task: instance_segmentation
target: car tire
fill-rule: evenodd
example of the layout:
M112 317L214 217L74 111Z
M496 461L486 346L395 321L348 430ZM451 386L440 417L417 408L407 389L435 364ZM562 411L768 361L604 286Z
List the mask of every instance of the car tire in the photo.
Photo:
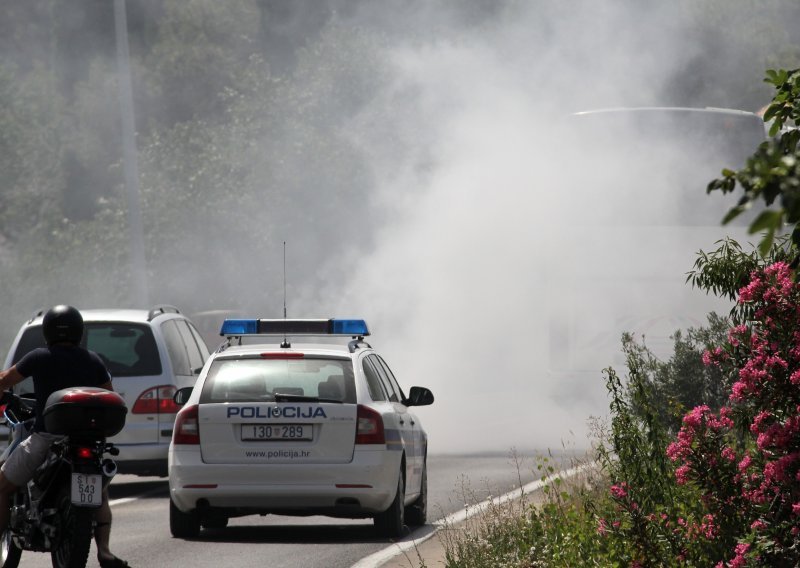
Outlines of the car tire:
M223 529L227 527L229 520L226 516L215 515L203 519L201 522L202 528L213 529Z
M179 510L170 498L170 511L169 515L170 525L170 530L173 537L178 538L195 538L199 535L201 527L199 516L196 511L185 513Z
M422 471L420 493L417 499L405 509L405 519L409 526L422 526L426 524L427 520L427 467L425 463Z
M374 517L374 522L376 530L383 536L393 538L400 538L403 534L405 520L404 516L405 510L404 502L405 496L405 481L401 470L399 476L397 490L395 497L388 509Z

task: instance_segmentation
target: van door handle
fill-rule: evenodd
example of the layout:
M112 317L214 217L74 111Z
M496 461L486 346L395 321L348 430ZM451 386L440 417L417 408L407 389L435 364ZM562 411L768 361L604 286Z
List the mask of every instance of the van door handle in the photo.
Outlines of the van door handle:
M401 418L399 421L400 425L404 425L405 423L405 421Z

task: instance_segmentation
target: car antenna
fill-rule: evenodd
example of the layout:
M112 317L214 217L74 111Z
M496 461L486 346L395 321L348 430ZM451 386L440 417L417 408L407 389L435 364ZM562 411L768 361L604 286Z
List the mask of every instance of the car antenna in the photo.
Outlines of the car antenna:
M287 313L286 290L286 241L283 241L283 316L285 321L287 318ZM290 348L291 346L288 342L287 337L285 332L284 335L284 340L279 347L284 348Z

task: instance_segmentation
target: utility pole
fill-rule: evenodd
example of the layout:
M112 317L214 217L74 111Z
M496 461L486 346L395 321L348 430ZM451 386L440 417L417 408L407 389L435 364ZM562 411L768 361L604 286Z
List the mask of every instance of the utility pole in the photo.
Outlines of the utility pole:
M123 172L128 204L128 217L130 248L131 298L136 307L145 308L149 305L142 219L141 211L138 160L135 136L135 128L127 28L126 7L125 0L114 0L114 10L119 100L121 115L123 143Z

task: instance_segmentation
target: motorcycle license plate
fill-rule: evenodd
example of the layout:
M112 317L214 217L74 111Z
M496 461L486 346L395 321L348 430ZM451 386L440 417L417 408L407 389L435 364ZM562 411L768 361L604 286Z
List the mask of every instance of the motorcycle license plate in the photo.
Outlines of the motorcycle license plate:
M72 477L71 500L73 504L88 507L99 507L102 503L102 475L96 474L73 473Z

